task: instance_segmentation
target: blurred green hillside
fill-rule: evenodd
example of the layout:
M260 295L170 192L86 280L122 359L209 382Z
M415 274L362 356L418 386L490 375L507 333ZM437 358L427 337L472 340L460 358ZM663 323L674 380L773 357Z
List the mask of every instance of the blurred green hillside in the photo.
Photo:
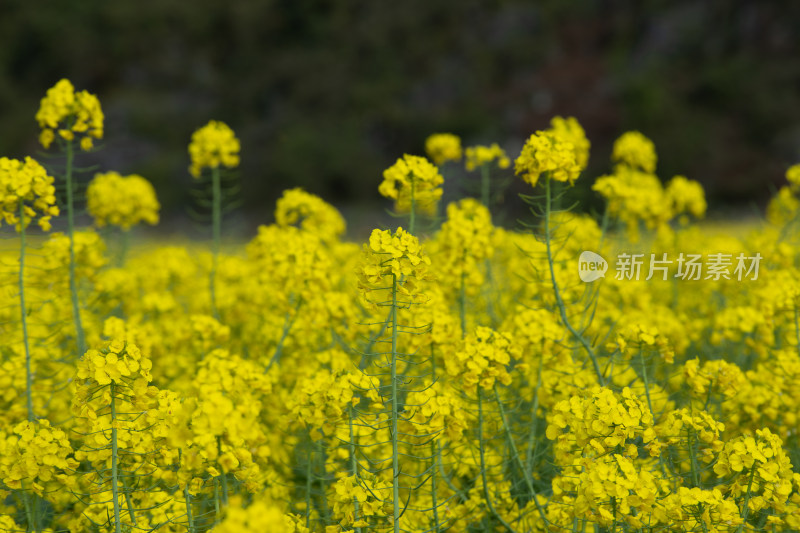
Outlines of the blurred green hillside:
M0 154L17 157L37 152L37 128L33 116L46 89L64 76L99 96L107 116L103 149L88 159L105 169L140 173L154 182L166 211L188 202L187 144L192 131L212 118L226 121L242 139L242 186L247 210L269 212L281 190L299 185L338 205L372 203L383 207L376 190L382 170L405 152L421 153L426 135L445 130L461 135L466 144L498 141L514 158L525 138L556 114L577 116L593 143L589 177L606 172L612 139L627 129L638 129L656 141L660 156L659 175L684 174L705 184L712 208L731 209L762 203L783 179L784 168L800 159L800 2L744 0L601 1L411 0L404 2L309 0L205 0L70 1L4 0L0 2Z

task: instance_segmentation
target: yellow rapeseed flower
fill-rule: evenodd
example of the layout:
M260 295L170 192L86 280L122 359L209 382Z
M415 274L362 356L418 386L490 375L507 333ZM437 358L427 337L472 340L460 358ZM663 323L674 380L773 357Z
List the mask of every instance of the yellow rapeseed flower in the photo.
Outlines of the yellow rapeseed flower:
M346 227L345 221L337 209L320 198L299 188L284 191L283 196L276 202L275 219L278 226L284 227L296 224L302 229L319 236L322 241L329 242L344 234Z
M546 178L573 184L582 170L575 147L572 143L553 131L537 131L527 140L519 156L515 161L515 173L522 176L523 180L533 186L537 184L539 178L543 173Z
M23 161L1 157L0 162L0 226L4 220L8 225L16 225L18 232L23 224L20 220L20 203L24 212L24 226L28 225L32 220L38 216L38 223L43 230L49 231L51 217L59 215L59 210L55 203L55 188L53 184L53 179L39 163L30 157L26 157Z
M208 124L194 132L188 149L191 159L190 173L197 179L204 168L217 168L221 165L230 168L238 166L239 160L240 143L232 129L223 122L211 120Z
M99 139L103 138L104 117L98 97L85 91L76 92L71 82L64 78L47 91L46 95L41 101L40 107L35 117L41 128L40 141L44 148L48 148L54 139L56 131L60 137L68 141L76 139L76 134L81 135L80 146L85 152L93 147L93 139Z
M590 142L586 136L583 128L575 117L570 117L564 118L560 116L556 116L551 121L551 131L566 141L572 143L576 154L576 158L579 166L583 169L587 166L589 157L590 146Z
M436 210L436 205L442 195L442 187L443 179L437 168L425 158L406 154L383 173L384 180L378 188L381 195L395 200L395 208L398 213L410 213L413 201L416 211L429 214L434 214Z
M455 135L447 133L432 134L426 139L425 146L426 152L436 165L441 165L448 161L457 161L461 159L462 155L461 139Z
M640 132L636 131L630 131L625 133L616 140L613 147L612 156L612 160L620 164L649 173L655 172L657 159L654 143Z
M490 146L478 145L466 148L465 153L466 159L465 166L466 170L471 171L481 167L486 164L496 161L499 168L504 169L510 167L510 161L505 152L496 142Z
M106 225L118 226L125 230L143 221L151 225L157 224L159 219L158 212L160 208L153 186L144 178L138 175L122 176L118 172L98 173L87 188L87 209L94 218L97 226L102 227Z

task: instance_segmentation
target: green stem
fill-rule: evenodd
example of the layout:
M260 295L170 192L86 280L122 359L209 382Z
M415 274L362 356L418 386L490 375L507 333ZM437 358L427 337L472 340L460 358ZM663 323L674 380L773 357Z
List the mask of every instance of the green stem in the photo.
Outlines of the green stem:
M298 297L297 302L293 310L286 313L281 335L272 358L265 368L264 373L268 372L274 364L278 363L282 353L285 342L292 327L297 317L299 309L302 304L302 298Z
M752 485L756 469L755 464L754 464L751 471L744 503L744 508L742 512L742 523L737 529L737 533L741 533L745 526L749 513L749 503L751 496Z
M530 472L526 467L518 451L509 425L508 424L503 405L496 385L495 383L494 390L495 399L497 403L503 427L512 453L522 471L528 490L545 525L547 525L548 521L544 509L539 501L538 496L534 488Z
M400 528L399 465L398 426L398 406L399 400L398 396L397 359L398 328L397 277L392 273L392 303L391 313L392 317L391 348L391 426L392 461L393 507L393 533L400 533ZM412 221L413 217L413 191L412 193Z
M311 492L312 488L313 464L313 455L314 451L313 448L309 448L307 460L306 477L306 492L305 496L306 504L306 517L305 515L306 528L310 528L310 520L312 504L312 496Z
M27 491L25 489L25 485L24 481L21 481L21 497L25 511L27 522L27 526L26 530L29 531L33 530L38 532L39 530L38 526L36 523L35 514L32 510Z
M604 386L604 378L594 351L588 342L572 325L567 316L566 308L556 281L551 241L550 219L551 213L551 181L549 177L545 177L545 184L546 197L545 208L545 237L546 251L552 284L554 291L557 306L563 323L568 330L584 348L589 356L598 379L599 385Z
M461 330L461 335L462 339L465 337L467 328L466 323L466 298L465 279L466 275L464 267L466 256L466 249L462 261L462 269L460 277L459 298L459 310Z
M489 258L485 258L485 262L486 276L488 284L488 289L484 292L487 305L487 314L489 317L492 329L496 329L498 322L499 322L495 308L495 299L498 292L495 281L492 268L492 264Z
M438 533L440 528L438 509L437 493L438 489L436 481L437 444L435 439L431 439L430 445L431 451L431 464L430 468L431 480L431 501L433 517L433 532Z
M542 379L543 355L540 358L537 373L537 382L533 396L533 403L531 411L531 430L529 436L527 450L527 455L525 467L527 471L531 471L533 467L533 463L535 459L536 449L538 447L537 432L537 415L539 403L538 393L542 383Z
M699 487L699 475L697 462L696 455L697 457L697 452L695 448L697 442L693 442L693 430L691 427L687 429L687 436L690 460L691 475L692 479L693 487Z
M191 499L191 495L188 489L189 485L188 482L184 488L184 493L186 509L189 533L194 533L195 529L192 508Z
M349 442L351 465L351 473L354 478L354 482L358 483L359 470L358 469L358 460L356 454L356 446L353 425L353 407L351 404L348 409L349 433ZM359 521L359 512L360 512L358 499L354 496L353 500L354 506L354 521ZM356 533L361 533L361 527L356 527L355 529Z
M122 267L124 266L127 253L130 247L130 229L122 229L120 237L120 243L118 255L117 260L117 266Z
M478 437L479 453L481 476L485 501L488 508L492 516L498 520L506 529L510 533L515 533L514 529L501 517L494 507L488 488L488 484L486 472L485 455L485 448L483 440L483 419L482 396L482 389L478 385L477 392L478 414L478 429L477 427Z
M482 203L485 207L489 208L490 198L490 181L489 162L481 166L481 199Z
M31 357L27 325L27 309L25 301L24 284L24 274L26 245L25 218L24 205L21 199L19 203L20 213L20 243L19 278L18 278L22 328L26 367L26 396L28 420L32 422L35 418L33 407L32 394L32 390L33 378L31 366Z
M221 234L221 180L219 167L212 167L212 259L212 263L209 281L212 313L215 319L219 319L218 309L216 303L216 291L215 282L218 265L218 258L220 246Z
M215 517L215 523L220 522L221 508L220 504L219 485L219 479L214 477L214 495Z
M137 523L133 506L130 492L126 483L125 476L121 476L121 481L126 502L130 518L133 526L137 526Z
M645 389L645 393L649 409L655 424L655 414L653 410L651 399L649 391L649 385L646 367L642 348L640 345L639 350L639 357L641 365L642 371L642 377Z
M416 209L415 188L415 180L413 176L411 176L411 202L409 220L409 227L408 232L413 235L415 230Z
M114 510L115 528L115 533L121 533L121 524L118 485L118 446L116 420L117 422L114 383L110 383L111 406L111 436L112 458L111 473L113 506Z
M326 469L327 457L324 445L324 440L321 439L315 442L315 446L317 449L320 473L319 474L320 483L319 498L319 512L324 524L325 523L329 523L331 518L324 482L329 477Z
M800 320L798 308L798 304L795 304L794 311L794 319L797 347L798 352L800 352Z
M227 473L223 470L221 475L222 495L222 500L223 504L228 505L228 490Z
M73 146L71 141L66 141L66 171L67 215L67 226L69 241L69 282L73 313L73 317L76 329L76 341L79 354L79 357L85 353L86 349L85 339L81 319L76 276L76 268L74 238L75 225L74 220L74 198L73 165L74 153Z

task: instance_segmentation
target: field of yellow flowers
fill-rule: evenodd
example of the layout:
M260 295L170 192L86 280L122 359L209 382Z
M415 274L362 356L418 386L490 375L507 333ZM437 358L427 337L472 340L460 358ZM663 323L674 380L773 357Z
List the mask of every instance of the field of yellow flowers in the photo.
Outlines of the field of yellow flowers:
M0 214L11 239L0 255L0 531L137 532L560 532L727 532L800 530L800 249L797 236L800 164L787 170L787 182L770 203L765 221L743 237L711 235L696 224L707 210L702 186L679 175L661 185L654 144L639 132L626 132L615 142L609 174L596 179L593 188L607 203L600 220L563 209L570 188L586 166L590 145L576 119L555 117L549 129L533 133L512 165L514 173L529 184L527 227L515 232L492 225L493 176L513 162L498 145L466 147L453 134L435 134L426 141L427 157L405 155L385 171L377 190L393 202L403 227L374 230L365 244L345 241L346 222L334 207L301 189L287 190L275 207L275 219L242 248L220 246L227 172L239 164L239 142L230 127L214 120L196 131L189 143L190 174L208 187L211 245L123 247L131 227L159 222L157 193L144 177L96 173L85 193L76 187L75 155L104 137L99 98L62 80L47 92L36 115L44 148L64 164L0 158ZM478 195L441 206L443 170L460 163L481 178ZM75 226L77 205L85 206L98 229ZM53 218L63 219L64 233L49 233ZM31 237L33 222L46 234Z

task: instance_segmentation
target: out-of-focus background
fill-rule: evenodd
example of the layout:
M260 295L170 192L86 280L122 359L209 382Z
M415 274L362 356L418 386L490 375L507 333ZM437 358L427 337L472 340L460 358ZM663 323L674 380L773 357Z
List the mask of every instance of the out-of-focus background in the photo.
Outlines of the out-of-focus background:
M677 173L700 181L706 189L711 212L734 217L762 209L772 191L784 182L784 169L800 160L800 3L795 0L668 0L634 1L408 0L400 3L369 0L204 0L71 1L0 0L0 155L19 157L38 152L38 129L33 117L45 91L63 76L99 96L106 116L105 140L91 160L105 170L142 174L155 184L167 219L190 202L187 145L192 132L212 118L227 122L242 140L241 186L244 210L260 222L269 222L275 201L284 189L300 185L346 211L356 206L378 210L390 205L376 193L382 171L404 153L423 154L425 137L437 131L460 134L465 145L498 142L514 157L531 132L547 127L553 115L577 116L592 142L590 165L577 185L584 209L597 203L589 187L594 178L608 171L612 141L627 129L637 129L655 141L659 155L658 173L665 181Z

